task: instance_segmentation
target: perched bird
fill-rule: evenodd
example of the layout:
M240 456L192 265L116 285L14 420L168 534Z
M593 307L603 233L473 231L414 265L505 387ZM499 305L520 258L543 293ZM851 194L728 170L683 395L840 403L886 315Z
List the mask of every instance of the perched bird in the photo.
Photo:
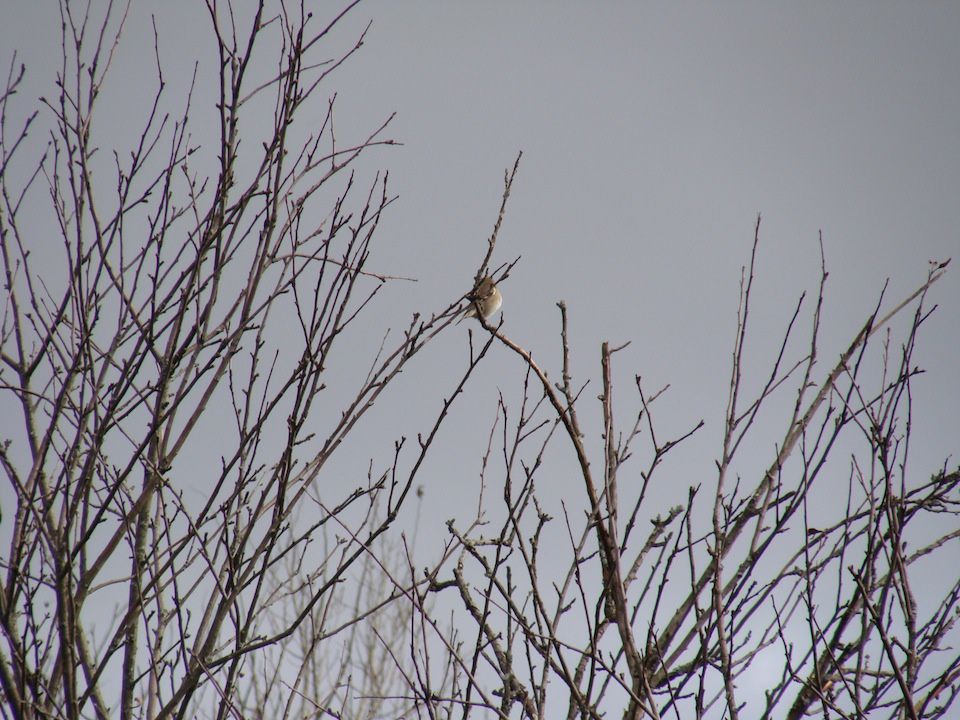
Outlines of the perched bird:
M502 304L502 295L491 277L485 276L480 281L469 296L471 302L457 324L466 318L475 317L479 314L484 318L488 318L499 310Z

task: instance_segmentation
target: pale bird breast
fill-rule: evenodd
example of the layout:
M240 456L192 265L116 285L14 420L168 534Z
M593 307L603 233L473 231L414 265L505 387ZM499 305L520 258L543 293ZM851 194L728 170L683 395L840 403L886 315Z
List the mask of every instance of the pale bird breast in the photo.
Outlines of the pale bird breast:
M500 308L502 304L502 295L498 289L494 288L493 292L488 300L484 304L484 313L485 317L497 312Z

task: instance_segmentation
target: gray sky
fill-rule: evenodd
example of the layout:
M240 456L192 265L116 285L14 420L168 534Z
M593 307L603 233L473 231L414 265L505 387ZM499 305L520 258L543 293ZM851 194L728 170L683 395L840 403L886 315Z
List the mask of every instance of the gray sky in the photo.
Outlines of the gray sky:
M661 412L674 430L701 416L709 423L696 448L705 467L716 457L734 329L740 266L747 261L756 214L764 215L751 352L759 368L771 359L796 299L803 290L815 292L819 266L818 231L822 230L829 272L823 363L833 360L870 312L887 277L890 300L901 298L925 277L928 260L960 255L960 81L960 6L856 3L792 6L761 4L584 4L382 3L360 6L353 22L373 21L366 48L348 69L340 98L359 113L398 110L394 135L406 144L383 161L401 198L381 246L383 267L421 278L411 292L424 307L462 291L479 259L496 213L503 171L520 148L525 154L498 246L499 260L524 256L505 289L505 329L557 371L557 299L568 302L580 376L598 378L599 342L634 342L618 359L626 398L633 373L652 386L673 385ZM918 358L931 373L916 383L915 461L938 464L956 449L960 426L955 410L960 399L960 276L953 270L933 294L942 307L926 329ZM496 387L506 387L518 371L516 361L500 355L471 402L492 417Z
M853 334L889 277L892 300L922 281L929 261L960 252L960 81L960 6L949 3L904 4L850 3L782 7L765 4L638 4L361 2L331 41L329 56L349 46L368 21L373 23L364 48L333 79L345 142L397 111L389 135L405 145L376 154L369 167L390 169L392 189L400 195L381 231L373 265L385 272L419 278L388 289L384 323L396 326L416 310L429 311L467 289L495 219L505 170L520 149L524 155L495 260L523 258L504 289L506 331L544 355L556 349L557 299L568 302L580 371L595 373L601 340L635 343L620 360L655 385L673 383L676 402L704 415L724 397L741 265L747 262L756 214L763 213L755 344L763 358L801 291L815 289L819 264L817 233L822 229L828 266L828 351ZM924 438L935 456L952 452L957 434L960 278L955 270L935 289L934 300L942 305L923 339L921 358L932 375L929 394L918 388L932 432ZM134 3L102 109L101 131L114 142L135 131L154 87L150 3ZM59 17L55 2L13 2L0 29L0 52L28 62L30 84L24 94L48 94L57 59ZM174 89L206 51L210 20L194 3L174 3L156 17L167 80ZM517 370L512 358L500 358L492 375ZM459 342L450 337L449 352L459 353Z
M357 139L393 111L398 112L389 134L404 146L378 152L364 167L390 169L391 187L400 197L383 221L370 266L377 271L419 278L387 287L376 310L382 322L357 343L357 357L389 327L402 327L413 312L434 312L468 289L498 211L504 169L524 154L497 247L495 264L523 256L504 288L504 330L559 377L558 299L569 304L575 376L593 383L585 398L588 423L596 419L601 341L633 344L616 359L624 416L637 405L631 378L641 374L647 390L673 385L657 409L665 436L678 435L703 417L707 425L672 467L676 485L663 491L664 506L693 482L708 482L719 445L742 264L747 263L757 213L763 217L750 363L766 370L801 291L817 291L820 230L829 268L821 373L859 329L889 277L888 307L924 280L928 260L960 256L960 3L661 3L407 3L370 1L357 7L334 38L330 56L349 46L369 20L374 21L365 46L334 78L343 140ZM515 403L523 371L516 358L497 348L459 403L426 470L422 534L442 533L446 517L467 517L475 504L477 471L500 390ZM914 383L913 473L925 478L956 451L960 431L960 267L953 267L931 296L941 307L922 332L917 361L930 372ZM107 134L122 139L129 118L143 117L152 65L149 11L159 11L160 54L174 84L187 76L195 58L207 61L209 21L188 2L166 7L135 1L107 105ZM371 456L386 463L397 434L415 435L437 410L466 355L463 325L432 347L384 400L393 408L367 418L363 437L354 437L340 468L352 487ZM0 55L6 64L16 47L32 72L26 96L52 93L59 21L55 3L12 0L0 25ZM785 425L782 417L756 445L757 465L765 464ZM552 464L559 495L579 491L576 474ZM587 441L599 450L598 430Z

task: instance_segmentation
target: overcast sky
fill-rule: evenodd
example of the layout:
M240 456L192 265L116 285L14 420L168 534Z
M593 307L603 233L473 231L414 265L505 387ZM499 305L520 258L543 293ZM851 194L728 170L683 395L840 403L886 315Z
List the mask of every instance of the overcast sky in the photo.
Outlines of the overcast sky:
M928 260L960 255L960 5L697 3L381 3L361 5L352 20L358 27L373 19L367 45L345 74L340 98L360 115L397 110L393 134L406 144L384 160L401 200L385 230L383 267L420 278L412 293L423 308L462 291L478 262L498 206L502 174L519 149L525 152L498 247L498 259L523 258L504 290L505 330L557 370L557 299L567 300L581 379L598 378L599 342L634 342L617 360L627 383L637 373L652 387L673 384L662 411L674 430L701 416L708 424L696 450L706 469L716 456L733 338L740 268L747 260L757 213L763 216L752 351L758 367L770 360L797 296L816 287L819 267L818 232L822 231L829 272L823 363L835 358L872 309L887 278L890 300L899 299L925 278ZM933 292L940 309L923 334L918 359L931 372L917 383L915 461L936 465L955 452L960 431L960 277L954 269ZM488 370L491 377L474 387L470 402L492 417L495 393L520 371L515 360L500 353Z
M370 157L368 169L389 169L392 189L399 196L382 225L371 264L376 270L419 279L387 288L371 337L378 340L384 326L401 327L415 310L429 314L468 289L498 209L504 172L521 149L524 154L494 261L521 260L504 288L504 330L558 372L557 300L568 302L576 375L598 378L599 342L634 343L616 359L626 396L633 375L641 375L649 389L673 385L660 413L673 431L703 417L707 422L684 461L708 469L718 453L741 266L747 261L757 213L763 217L751 356L759 369L771 358L799 293L816 289L819 266L818 233L822 231L829 274L823 362L835 357L860 326L889 278L889 299L900 299L925 278L928 260L960 255L960 4L861 3L776 5L760 3L514 3L364 2L354 9L322 55L337 56L372 22L365 45L334 77L327 91L337 93L341 142L358 139L395 111L388 135L404 144ZM921 337L918 360L931 372L916 384L915 457L924 474L955 451L960 431L960 274L954 269L933 291L940 308ZM113 144L135 138L154 85L150 4L134 2L101 108L100 133ZM24 95L48 94L59 62L59 13L55 2L13 2L0 29L2 56L9 60L14 49L30 70ZM392 412L373 418L355 460L363 467L378 439L416 432L437 408L419 406L422 382L450 382L464 355L464 332L449 334L394 391L410 409L403 422ZM450 458L475 459L495 411L498 389L516 392L520 369L515 358L498 351L477 378L448 429ZM197 3L173 3L155 17L171 99L199 59L202 79L210 63L209 20ZM444 479L469 491L474 478ZM197 115L214 102L200 94ZM439 454L437 471L454 461Z
M891 301L923 281L929 260L960 255L960 5L953 3L766 4L762 3L404 3L371 1L355 7L325 53L331 57L349 47L372 20L365 47L334 76L343 142L357 138L396 111L388 134L404 144L370 158L369 169L388 169L398 199L382 224L371 265L381 271L419 279L389 286L378 309L384 326L400 327L414 311L434 311L468 289L496 216L505 168L524 153L494 260L522 259L503 288L505 331L557 371L557 300L569 304L575 369L581 380L598 377L599 342L634 342L616 361L626 383L639 373L650 388L673 385L662 412L676 430L703 416L708 424L689 460L708 468L717 451L735 322L740 268L747 260L757 213L763 216L752 356L760 367L770 358L799 293L816 289L819 265L818 233L822 231L829 273L823 361L836 356L873 307L887 278ZM960 272L954 269L933 291L940 308L921 337L918 360L931 372L916 384L916 461L934 466L955 451L960 431ZM99 117L101 136L119 144L138 129L153 87L152 4L134 2ZM8 4L0 31L0 49L6 62L15 49L30 71L23 96L49 94L58 63L59 13L55 2ZM156 17L171 99L197 60L210 67L209 21L198 3L173 3ZM516 390L520 369L515 358L498 351L482 371L449 429L454 455L473 458L486 440L475 432L478 416L493 421L498 388ZM464 331L445 338L394 392L408 393L414 426L421 382L451 379L464 354ZM371 420L370 433L416 432L389 414ZM194 104L209 109L214 101L201 95Z

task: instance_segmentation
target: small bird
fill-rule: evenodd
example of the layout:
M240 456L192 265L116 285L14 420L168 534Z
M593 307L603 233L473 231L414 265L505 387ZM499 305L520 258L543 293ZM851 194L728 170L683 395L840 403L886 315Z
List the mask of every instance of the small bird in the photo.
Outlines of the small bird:
M475 317L479 314L484 318L488 318L499 310L502 304L502 295L491 277L486 275L480 281L469 296L471 303L461 317L457 324L466 318Z

